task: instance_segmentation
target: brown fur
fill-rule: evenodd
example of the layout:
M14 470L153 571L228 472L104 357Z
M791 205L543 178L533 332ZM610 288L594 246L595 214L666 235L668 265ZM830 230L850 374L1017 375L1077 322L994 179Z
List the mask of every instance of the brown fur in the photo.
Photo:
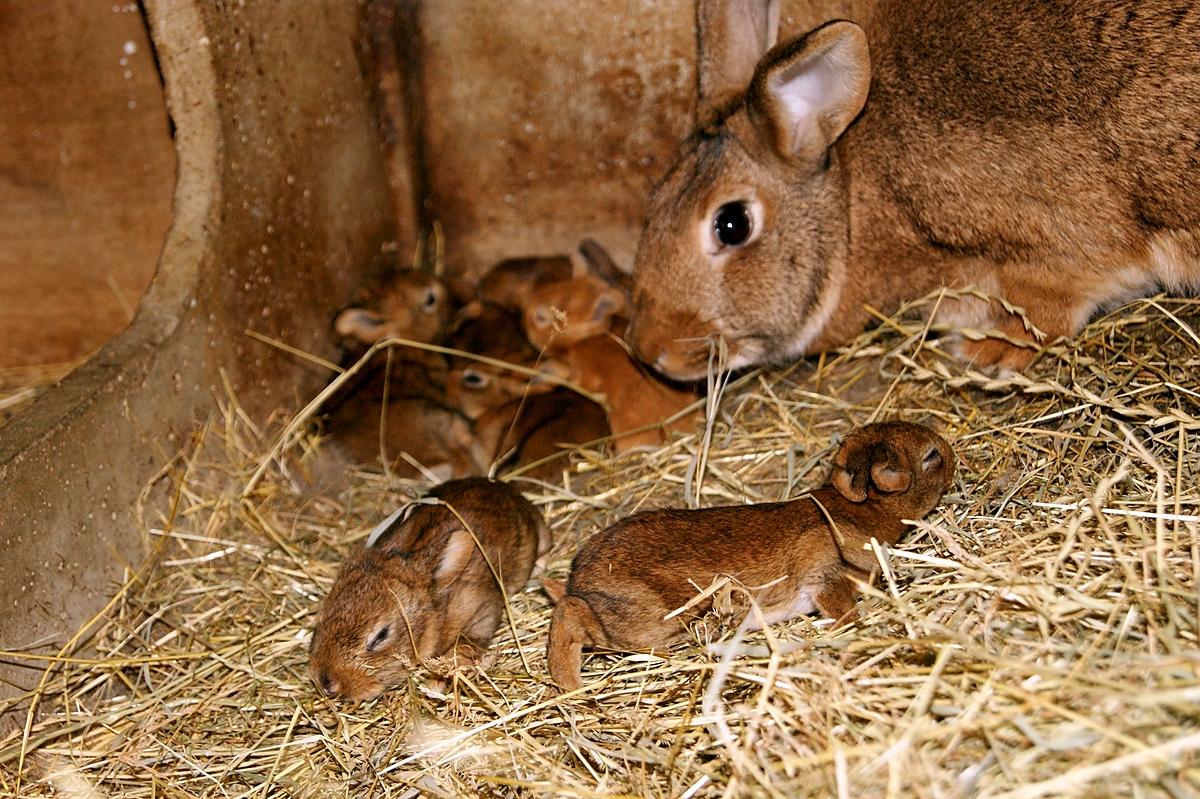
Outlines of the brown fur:
M610 433L608 419L600 406L567 389L555 389L547 393L536 394L491 408L475 422L474 430L479 450L487 455L487 464L503 462L506 470L519 468L536 462L569 448L607 437ZM562 472L567 461L559 458L523 472L523 476L546 480L553 479Z
M446 402L473 421L492 410L522 397L551 390L553 385L533 380L526 374L459 356L451 357L446 389ZM448 337L447 344L452 348L532 369L537 363L537 352L526 339L518 315L495 305L476 303L466 307Z
M514 312L520 311L529 292L542 284L569 279L573 273L573 266L570 258L566 255L510 259L496 264L480 281L477 288L477 297L483 302Z
M334 324L337 333L366 345L394 337L423 342L441 342L455 309L454 296L445 282L427 272L411 269L397 269L377 283L364 289L360 302L340 312Z
M698 394L693 390L671 386L649 373L631 358L619 341L606 333L576 342L542 363L542 368L577 385L586 391L604 395L608 408L608 418L617 453L642 445L658 446L669 439L668 430L692 432L699 417L699 408L663 426L663 422L696 401Z
M446 387L447 402L473 422L476 458L484 463L485 473L494 464L502 461L509 468L525 466L561 450L565 446L586 443L608 435L608 426L602 408L574 393L556 388L551 382L529 377L525 374L460 357L453 357ZM465 317L450 335L449 342L452 347L527 367L536 366L538 355L526 339L516 315L497 306L480 304L466 309ZM561 471L563 463L559 461L546 464L526 474L532 477L549 479Z
M867 578L875 562L872 554L861 547L872 538L893 545L907 529L902 519L919 519L933 509L952 481L955 459L949 445L930 429L903 421L868 425L849 435L836 455L830 484L794 501L692 510L675 509L636 514L592 536L576 555L565 591L549 580L547 590L557 601L549 633L548 664L553 680L567 691L580 687L581 647L594 646L630 650L666 646L687 636L685 623L709 611L711 599L668 621L663 617L694 599L697 592L724 574L754 592L755 599L770 624L816 610L843 623L855 618L855 593L851 577Z
M330 435L355 463L382 463L399 477L419 477L424 473L409 461L414 461L427 471L444 479L485 473L489 462L479 448L469 421L460 414L425 397L389 397L385 405L382 394L364 390L339 405L330 413L327 423Z
M701 73L720 76L701 81L701 106L712 111L653 194L635 266L635 310L628 336L638 355L671 376L693 379L703 372L709 338L725 337L735 366L785 360L847 342L870 321L864 303L886 311L939 286L978 286L1026 310L1031 321L1051 337L1074 334L1097 309L1164 287L1195 291L1200 280L1200 70L1200 9L1188 0L1082 0L1066 3L1031 3L1014 0L880 0L865 30L849 22L832 23L762 54L762 22L749 28L722 23L725 1L702 0L719 24L702 25ZM1020 340L1033 338L1019 320L995 304L972 300L943 303L942 320L953 324L998 328ZM745 245L721 249L707 236L716 208L740 199L758 208L754 233ZM1035 351L992 340L961 343L961 353L978 364L1023 369ZM787 102L789 90L804 92L812 115Z
M623 334L628 315L631 284L629 276L622 272L606 250L597 241L586 239L578 246L583 268L570 278L546 282L534 287L523 297L521 306L523 328L530 343L544 353L563 349L585 339L608 332Z
M403 680L409 671L436 658L442 670L476 661L487 648L503 617L505 597L525 585L537 561L550 547L549 533L537 510L512 487L479 477L444 483L429 493L443 504L419 504L371 547L360 550L348 561L320 607L310 649L309 667L312 678L327 694L353 702L369 699ZM373 648L367 645L385 627L388 635ZM449 508L454 508L470 528L469 532Z
M543 352L554 352L568 347L582 340L613 331L622 332L629 311L626 292L612 287L590 273L563 281L548 283L533 289L525 300L522 320L525 333L530 343Z
M584 238L578 248L578 253L582 262L582 269L583 273L592 275L609 286L622 292L627 298L632 290L632 278L630 274L619 267L607 249L594 239Z
M326 407L327 430L348 456L359 463L382 462L406 478L423 474L409 462L410 458L440 477L455 477L481 473L481 461L467 420L446 405L447 361L442 355L403 347L377 353L370 364L347 383ZM336 323L337 332L350 337L358 344L369 344L390 337L436 342L442 338L453 302L443 282L419 270L401 270L377 285L364 289L363 302L376 310L349 307L340 314Z

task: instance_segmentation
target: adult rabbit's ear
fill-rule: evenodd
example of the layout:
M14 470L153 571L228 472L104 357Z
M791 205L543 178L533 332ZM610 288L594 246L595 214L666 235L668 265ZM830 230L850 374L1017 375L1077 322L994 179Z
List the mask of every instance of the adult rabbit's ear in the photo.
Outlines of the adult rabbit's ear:
M778 34L779 0L698 0L696 5L698 46L697 85L698 92L697 121L701 127L708 124L719 110L747 89L759 60L774 44Z
M865 33L858 25L847 21L835 21L822 26L807 35L773 51L759 63L747 94L747 103L751 118L773 150L785 161L815 169L826 161L828 150L864 108L869 90L871 65Z

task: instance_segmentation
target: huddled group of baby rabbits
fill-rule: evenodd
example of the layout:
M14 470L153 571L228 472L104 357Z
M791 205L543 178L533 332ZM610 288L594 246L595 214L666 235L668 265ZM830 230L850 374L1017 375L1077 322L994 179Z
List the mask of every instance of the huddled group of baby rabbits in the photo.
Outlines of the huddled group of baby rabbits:
M841 624L855 618L855 580L868 580L876 558L865 546L872 538L885 545L895 544L906 529L903 519L920 519L934 508L955 475L955 458L946 440L925 426L895 421L869 424L849 434L837 452L827 485L791 501L693 510L669 509L638 513L590 536L576 555L567 581L542 580L554 606L546 659L554 682L565 690L579 689L582 651L585 646L630 650L669 646L688 637L688 624L710 611L713 599L698 592L725 577L744 589L734 607L744 619L754 602L760 612L746 621L772 624L817 611ZM534 506L507 483L477 477L446 481L382 527L344 567L320 608L310 650L310 671L315 682L329 695L355 701L373 698L420 665L443 674L479 660L504 617L508 596L525 585L553 544L546 525Z
M629 305L628 280L599 245L587 239L574 256L515 259L498 263L474 286L414 269L395 270L364 290L363 301L341 312L335 322L336 332L357 347L391 339L439 345L454 352L448 355L401 344L377 353L359 378L347 386L327 417L330 435L355 459L366 462L382 458L402 474L421 470L442 478L490 474L493 466L526 467L525 475L548 478L562 471L564 461L550 457L568 447L611 437L617 453L642 445L663 443L668 428L693 428L696 414L682 412L697 399L695 391L666 383L632 360L621 341ZM565 381L604 401L603 407L562 385Z

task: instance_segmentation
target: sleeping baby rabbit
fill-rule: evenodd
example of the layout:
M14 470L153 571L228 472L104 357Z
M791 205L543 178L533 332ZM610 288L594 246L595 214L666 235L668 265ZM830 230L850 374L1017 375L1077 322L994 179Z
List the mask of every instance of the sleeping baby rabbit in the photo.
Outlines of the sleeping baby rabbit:
M482 478L469 478L443 483L408 509L407 515L349 559L321 605L311 643L309 667L313 680L329 695L354 702L372 698L404 679L410 670L425 664L442 671L473 662L482 655L503 618L506 597L525 585L538 559L550 548L549 532L537 510L511 486Z
M792 501L694 510L676 509L640 513L617 523L591 537L576 554L567 583L543 581L555 604L546 656L552 678L564 690L580 688L581 649L586 645L629 650L666 646L687 637L686 623L706 613L712 605L711 597L668 619L720 576L732 578L753 593L767 623L774 623L816 610L842 624L856 617L854 579L867 579L876 561L863 547L872 537L885 544L894 544L907 528L902 519L918 519L932 510L952 481L956 461L948 444L932 430L916 424L896 421L868 425L850 434L836 455L829 485Z

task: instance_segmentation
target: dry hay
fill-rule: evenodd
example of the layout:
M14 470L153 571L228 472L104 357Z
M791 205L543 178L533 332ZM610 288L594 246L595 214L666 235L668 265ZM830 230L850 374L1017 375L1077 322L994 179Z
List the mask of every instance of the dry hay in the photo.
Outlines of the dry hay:
M313 489L302 478L316 442L301 436L284 468L270 464L247 497L242 494L283 426L253 427L231 399L166 473L172 513L146 521L148 547L164 550L161 563L125 584L88 636L96 655L65 653L51 664L38 699L44 716L0 743L0 791L23 796L764 796L1195 796L1200 790L1200 657L1197 653L1200 557L1200 302L1157 298L1137 302L1091 325L1077 341L1048 349L1028 376L997 380L965 369L943 355L922 326L894 318L840 353L781 372L750 375L727 387L708 429L655 452L610 461L591 451L578 454L568 486L530 487L558 536L552 574L562 575L581 535L639 508L697 502L704 505L791 497L824 478L833 437L875 417L900 417L937 423L953 438L962 465L954 492L893 551L878 551L882 576L860 601L861 622L834 633L806 618L730 646L729 633L700 631L696 645L650 654L598 654L585 661L585 688L578 695L554 696L543 668L549 601L532 584L513 600L511 626L497 635L488 671L463 673L440 695L422 677L372 703L345 708L316 695L304 670L314 608L345 555L416 486L384 476L355 471L339 491Z

